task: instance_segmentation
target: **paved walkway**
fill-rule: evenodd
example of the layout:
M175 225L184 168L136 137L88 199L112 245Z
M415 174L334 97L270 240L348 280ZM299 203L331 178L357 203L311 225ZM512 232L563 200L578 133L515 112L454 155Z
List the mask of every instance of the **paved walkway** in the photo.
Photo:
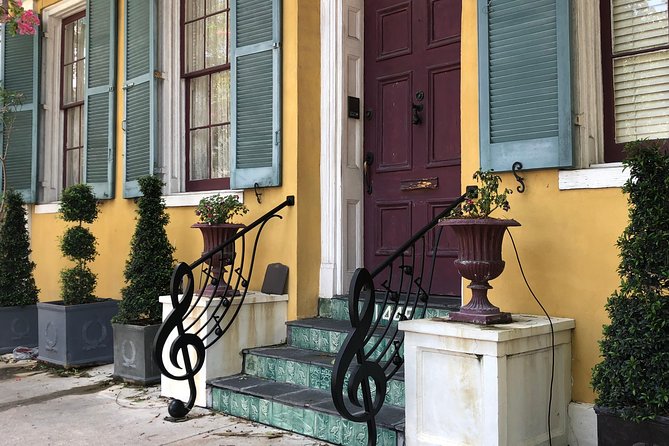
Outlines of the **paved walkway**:
M161 397L157 386L145 388L116 383L111 379L112 365L107 365L81 370L63 370L32 361L14 362L11 355L2 355L0 359L0 445L69 445L176 445L265 446L328 446L324 442L289 433L234 417L218 414L205 409L195 408L185 422L175 423L165 421L167 401Z

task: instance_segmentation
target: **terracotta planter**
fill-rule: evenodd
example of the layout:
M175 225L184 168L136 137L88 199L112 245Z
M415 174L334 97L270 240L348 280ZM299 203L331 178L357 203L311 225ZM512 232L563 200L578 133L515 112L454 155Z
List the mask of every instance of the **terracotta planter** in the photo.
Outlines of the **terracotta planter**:
M226 273L225 266L232 264L235 256L235 248L234 244L230 244L223 249L223 251L216 253L211 259L206 261L210 269L211 279L209 283L202 294L205 297L220 297L226 294L227 284L222 280L225 273ZM245 226L241 224L219 224L213 225L201 223L196 223L190 227L200 229L204 242L204 248L203 255L207 252L214 249L235 236L238 230ZM228 289L227 295L232 295L233 291Z
M504 269L505 263L502 259L502 243L506 228L510 226L521 226L517 221L508 219L446 219L438 224L451 227L454 231L458 240L459 248L459 258L454 262L458 270L463 277L472 281L468 287L472 290L472 298L468 304L461 307L459 312L450 313L450 320L487 325L511 322L511 315L500 311L500 309L489 302L487 295L488 290L492 288L488 282L499 276Z

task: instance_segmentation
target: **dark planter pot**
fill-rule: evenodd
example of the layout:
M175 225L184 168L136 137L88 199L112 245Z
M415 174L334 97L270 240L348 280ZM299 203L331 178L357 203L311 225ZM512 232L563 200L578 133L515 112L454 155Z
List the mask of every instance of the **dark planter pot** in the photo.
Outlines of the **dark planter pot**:
M509 219L446 219L438 224L451 227L455 233L458 240L459 250L458 259L454 262L457 269L464 278L472 280L468 288L472 290L472 298L468 304L461 307L459 312L450 313L450 320L487 325L511 322L511 315L500 311L500 309L489 302L487 295L488 290L492 288L488 282L499 276L504 269L505 263L502 259L502 243L506 228L510 226L521 226L517 221Z
M615 415L614 411L605 407L595 407L597 418L598 446L605 446L633 445L646 446L669 446L669 417L657 417L653 420L638 422L624 420Z
M91 303L65 306L62 302L38 303L39 351L38 359L47 362L67 367L97 364L107 364L113 362L113 343L111 319L118 311L118 301L107 299Z
M159 383L161 374L153 355L153 343L160 324L144 326L113 323L114 355L114 376L126 381L143 385Z
M0 354L12 352L14 348L19 346L30 347L36 347L38 343L37 305L24 306L0 307Z
M226 273L225 266L232 264L235 254L235 248L234 243L231 243L220 252L216 253L212 258L206 262L209 267L212 279L205 289L202 294L205 297L223 297L226 293L227 285L223 279L224 274ZM203 255L221 245L226 241L234 237L239 229L245 226L241 224L219 224L213 225L201 223L196 223L190 227L200 229L204 240L204 248ZM232 295L233 290L227 290L227 295Z

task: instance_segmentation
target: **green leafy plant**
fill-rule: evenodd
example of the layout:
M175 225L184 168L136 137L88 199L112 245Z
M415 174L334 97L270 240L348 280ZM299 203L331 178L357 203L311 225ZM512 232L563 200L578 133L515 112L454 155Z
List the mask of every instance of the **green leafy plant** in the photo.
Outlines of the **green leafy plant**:
M97 256L96 240L89 228L83 226L83 223L93 223L99 212L97 201L90 186L82 184L78 184L66 188L62 193L60 209L61 219L70 222L77 222L79 225L68 227L60 241L60 249L66 257L75 262L75 266L63 269L60 274L61 286L61 297L65 305L71 305L87 303L95 300L94 292L97 282L97 278L87 265Z
M33 275L35 263L30 260L31 251L29 238L26 228L26 212L23 199L20 193L10 190L4 193L4 202L6 206L5 218L0 229L0 307L32 305L36 304L38 300L38 292Z
M489 218L490 214L499 208L507 212L510 208L507 196L513 193L510 189L500 187L502 181L500 176L496 175L492 170L485 171L479 170L473 174L473 179L480 184L475 191L468 192L466 199L451 215L455 218L469 218L476 219Z
M163 182L156 176L145 176L138 179L142 197L138 198L137 223L131 242L130 256L126 262L124 273L126 285L122 290L122 299L119 305L119 312L113 322L122 323L154 324L161 321L161 307L158 297L169 293L171 276L174 263L173 253L175 249L167 237L166 228L170 218L165 212L165 205L161 197Z
M661 151L658 144L646 142L634 142L626 145L627 159L623 162L631 175L622 190L628 194L629 212L629 223L616 243L621 253L618 271L621 279L620 287L607 301L606 308L611 322L604 326L600 348L602 361L593 368L592 386L598 394L596 404L613 409L622 418L636 421L669 415L669 156Z
M245 215L248 211L247 207L238 200L237 196L231 195L226 196L225 198L219 195L214 195L200 200L195 212L201 222L209 224L216 224L229 223L231 218L236 215Z

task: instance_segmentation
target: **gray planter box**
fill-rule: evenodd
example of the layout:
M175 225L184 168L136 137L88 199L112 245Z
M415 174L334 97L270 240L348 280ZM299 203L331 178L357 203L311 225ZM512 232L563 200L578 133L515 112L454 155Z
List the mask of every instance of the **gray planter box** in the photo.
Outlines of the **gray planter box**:
M67 367L96 364L107 364L113 362L113 349L111 319L118 311L118 301L108 299L92 303L64 306L62 302L50 303L38 303L39 351L38 359L47 362Z
M123 380L144 385L152 384L160 382L161 373L155 361L153 354L153 343L160 324L145 326L113 323L114 349L114 376Z
M12 352L14 348L19 346L30 347L36 347L38 343L37 305L24 306L0 307L0 354Z

